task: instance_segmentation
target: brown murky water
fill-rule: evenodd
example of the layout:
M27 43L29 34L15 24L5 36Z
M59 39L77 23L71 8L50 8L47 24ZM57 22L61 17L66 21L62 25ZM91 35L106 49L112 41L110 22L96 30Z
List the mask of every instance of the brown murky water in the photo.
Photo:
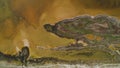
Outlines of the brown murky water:
M109 7L109 5L114 5L115 2L115 4L116 6L119 5L119 0L100 0L102 1L100 2L97 0L85 0L87 1L79 0L58 0L21 0L15 0L13 1L11 0L8 5L10 9L8 9L14 12L12 14L25 18L16 22L17 25L15 27L14 24L16 24L12 21L16 21L15 19L11 19L11 18L5 20L4 25L0 23L1 27L2 31L0 33L0 51L5 52L3 53L15 54L16 52L16 46L20 48L24 45L22 40L24 39L28 39L30 43L30 49L32 53L30 54L32 55L36 55L36 54L39 50L35 48L38 46L42 46L46 48L50 48L58 46L63 46L68 44L72 42L73 42L73 40L65 39L66 38L61 38L57 36L46 31L43 27L43 25L49 23L49 24L53 24L56 23L56 22L64 19L73 17L85 14L93 15L102 14L106 14L120 18L120 12L119 14L120 9L119 7ZM109 1L110 3L105 2L101 4L98 4L102 2L103 1ZM0 0L3 1L8 1L6 0ZM2 28L1 26L3 26L5 28ZM113 2L111 1L115 1ZM2 12L1 14L3 14ZM3 16L5 16L4 14Z

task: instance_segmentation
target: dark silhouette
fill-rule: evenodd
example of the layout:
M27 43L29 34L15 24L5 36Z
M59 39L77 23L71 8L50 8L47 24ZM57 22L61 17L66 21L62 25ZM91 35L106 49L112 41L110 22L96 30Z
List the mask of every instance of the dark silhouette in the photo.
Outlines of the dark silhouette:
M19 53L19 58L22 64L23 67L23 65L27 66L27 60L29 56L30 52L29 53L29 48L27 47L23 47Z

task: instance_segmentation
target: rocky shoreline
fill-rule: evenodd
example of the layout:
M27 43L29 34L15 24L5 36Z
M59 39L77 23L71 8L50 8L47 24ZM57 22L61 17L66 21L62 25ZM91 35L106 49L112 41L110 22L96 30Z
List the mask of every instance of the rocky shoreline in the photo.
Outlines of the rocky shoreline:
M39 58L29 58L28 60L28 64L38 64L42 65L47 64L59 64L57 63L62 64L86 64L90 65L88 64L99 63L119 63L117 62L111 62L111 59L110 61L106 61L92 60L93 61L85 60L74 60L68 61L70 60L64 60L52 57L43 57ZM15 55L11 55L5 54L1 52L0 53L0 61L3 60L10 62L11 61L16 61L20 62L18 57Z

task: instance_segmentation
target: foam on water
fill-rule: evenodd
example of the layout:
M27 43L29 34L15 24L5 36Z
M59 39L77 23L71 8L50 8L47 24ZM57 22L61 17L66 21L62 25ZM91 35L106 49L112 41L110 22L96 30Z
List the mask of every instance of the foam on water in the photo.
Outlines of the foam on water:
M18 54L19 51L21 51L19 47L16 46L16 50Z
M24 46L30 47L28 46L30 46L29 43L28 39L24 39L22 40L24 44Z
M23 67L23 68L120 68L120 64L106 64L92 65L78 64L74 65L64 64L53 64L39 65L30 65L29 63L28 67ZM23 66L11 64L9 63L10 64L6 63L0 63L0 68L22 68L22 67ZM7 65L6 66L6 64L7 64Z

